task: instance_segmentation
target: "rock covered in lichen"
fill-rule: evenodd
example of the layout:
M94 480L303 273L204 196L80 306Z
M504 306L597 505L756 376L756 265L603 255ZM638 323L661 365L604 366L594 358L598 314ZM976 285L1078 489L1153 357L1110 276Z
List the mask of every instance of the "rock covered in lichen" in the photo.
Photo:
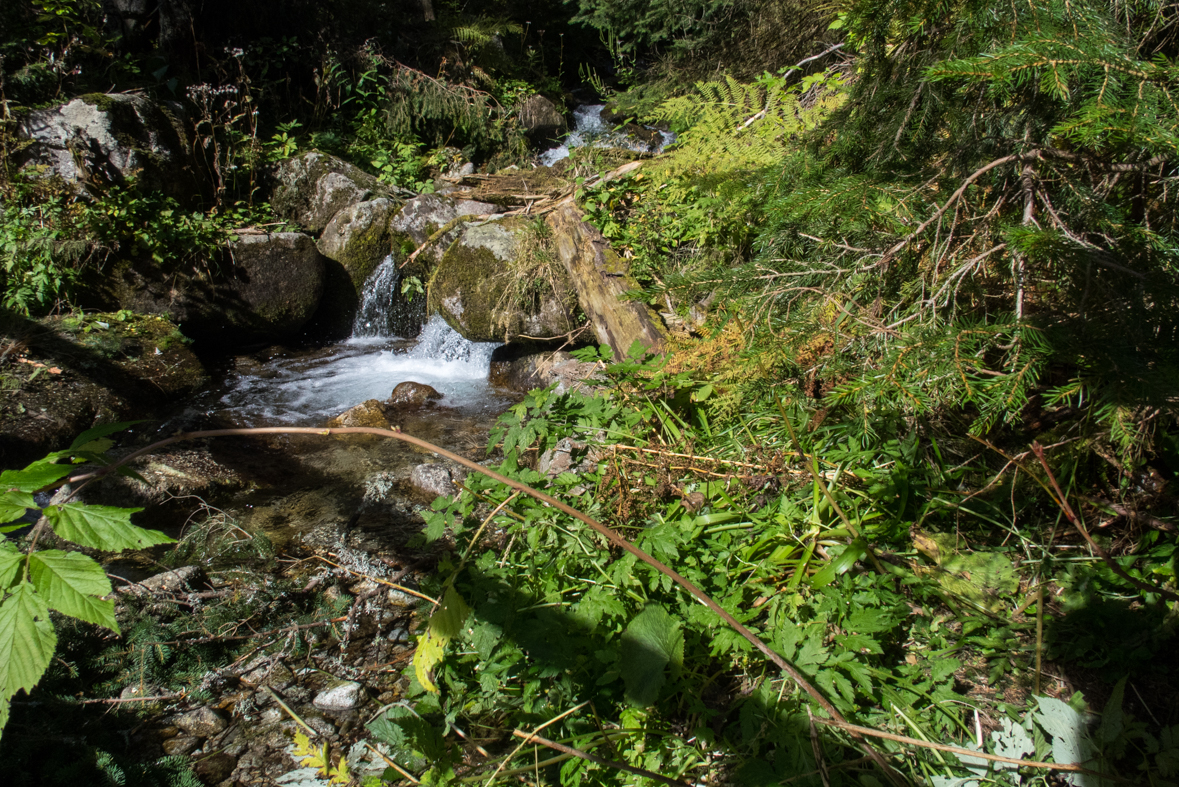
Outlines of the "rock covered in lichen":
M298 224L309 232L319 233L340 210L385 192L377 179L345 161L317 151L312 151L278 163L272 173L271 204L277 216Z
M178 104L155 102L139 94L86 94L64 104L30 112L18 123L18 134L31 143L18 154L23 166L55 175L65 182L85 191L97 186L134 184L145 193L157 192L174 198L184 206L199 202L201 191L197 163L190 153L191 146L182 116L183 110Z

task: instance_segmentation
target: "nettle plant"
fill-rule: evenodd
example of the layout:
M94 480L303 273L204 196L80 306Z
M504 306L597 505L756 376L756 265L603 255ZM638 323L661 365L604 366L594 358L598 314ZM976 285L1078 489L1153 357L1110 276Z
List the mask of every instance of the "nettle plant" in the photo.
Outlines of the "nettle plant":
M0 474L0 530L5 539L0 542L0 733L7 722L11 700L20 690L31 691L39 682L54 655L57 641L51 610L119 633L110 583L101 565L93 558L78 551L38 548L48 529L59 539L87 549L115 552L172 542L165 534L133 525L129 518L139 510L65 501L41 506L33 495L59 487L79 463L108 464L105 453L113 444L106 436L129 426L125 423L98 426L80 435L68 449L52 453L20 470L8 470ZM22 548L14 537L31 526Z

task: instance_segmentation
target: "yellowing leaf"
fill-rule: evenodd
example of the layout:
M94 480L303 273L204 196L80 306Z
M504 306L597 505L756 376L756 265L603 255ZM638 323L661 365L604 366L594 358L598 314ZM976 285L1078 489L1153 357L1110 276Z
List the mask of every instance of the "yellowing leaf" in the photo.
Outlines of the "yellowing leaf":
M430 618L426 633L418 638L418 646L413 659L415 674L420 684L428 691L436 693L438 689L431 676L431 672L443 659L446 647L452 639L459 635L463 623L470 613L470 609L456 591L452 587L447 589L442 604Z

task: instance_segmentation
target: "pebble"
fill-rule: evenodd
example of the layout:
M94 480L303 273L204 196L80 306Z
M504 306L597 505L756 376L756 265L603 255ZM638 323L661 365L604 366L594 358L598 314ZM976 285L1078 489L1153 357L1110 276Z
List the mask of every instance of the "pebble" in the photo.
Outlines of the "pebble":
M224 730L228 725L227 720L214 709L207 707L200 707L178 717L175 721L175 725L188 734L202 738L210 738Z
M325 711L342 711L354 709L359 706L363 698L363 689L360 683L353 682L345 682L336 685L320 693L313 701L314 706Z

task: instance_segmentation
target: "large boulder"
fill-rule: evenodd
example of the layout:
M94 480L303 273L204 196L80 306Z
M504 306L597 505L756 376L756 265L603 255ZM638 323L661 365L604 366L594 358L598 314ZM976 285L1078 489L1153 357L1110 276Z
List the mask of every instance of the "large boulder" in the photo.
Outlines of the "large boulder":
M156 192L172 197L186 207L198 203L201 197L201 182L179 104L155 102L141 96L126 94L87 94L64 104L28 113L18 125L18 134L31 142L20 154L22 165L39 167L84 191L133 182L145 193Z
M222 260L185 270L166 272L146 261L123 260L92 283L89 296L110 307L166 315L179 324L187 337L212 345L242 345L292 338L305 326L317 308L324 277L324 261L310 236L299 233L243 233L227 246Z
M324 261L310 237L300 233L243 234L229 247L234 266L232 276L219 292L221 305L227 317L226 327L240 331L239 337L255 336L264 340L286 337L296 334L310 319L318 306L324 275Z
M324 229L335 215L344 208L384 194L385 190L377 179L345 161L317 151L313 151L278 163L273 169L270 202L277 216L295 222L309 232L317 233Z
M97 424L155 417L207 384L209 376L175 324L161 317L121 313L96 313L59 316L36 321L8 312L0 314L0 344L23 347L19 363L15 351L0 361L6 375L21 382L0 399L0 469L21 467L51 450L65 449L79 433Z
M519 241L532 230L524 216L500 220L467 224L455 242L450 245L429 282L427 307L429 311L438 313L456 330L470 341L505 341L522 336L533 340L563 336L576 327L569 281L560 263L546 266L527 256L530 249Z
M564 116L553 102L541 95L534 95L525 101L518 109L518 115L521 125L530 138L536 141L550 141L555 139L566 131L567 126Z

